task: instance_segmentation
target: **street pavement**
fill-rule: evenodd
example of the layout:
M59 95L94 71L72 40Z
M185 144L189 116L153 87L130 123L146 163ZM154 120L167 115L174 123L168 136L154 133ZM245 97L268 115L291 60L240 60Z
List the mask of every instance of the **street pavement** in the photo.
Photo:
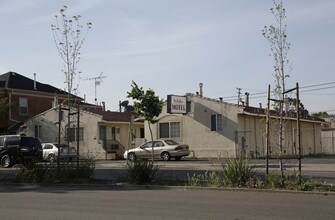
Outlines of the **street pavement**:
M304 220L315 219L334 219L335 213L334 209L335 199L335 194L307 193L279 193L275 191L243 190L191 189L180 187L171 190L167 188L157 188L133 187L121 187L109 185L96 186L90 185L85 186L79 185L47 186L31 185L5 185L0 187L0 205L1 219L46 219L50 220L63 219L78 219L82 220L95 219L173 219L190 220L201 219L233 219L237 220L250 219L260 220L265 219L300 219Z
M205 173L207 171L215 171L220 169L222 163L215 159L199 159L193 160L186 159L179 161L156 161L156 164L160 167L158 175L164 178L183 181L187 181L189 175L191 176ZM302 161L302 176L306 179L312 179L335 184L335 158L304 158ZM96 179L118 181L126 171L126 160L102 160L100 161L96 161L95 177ZM283 160L284 174L298 174L298 161L294 159ZM259 175L264 175L266 169L265 160L252 160L248 163L256 168ZM272 158L269 162L269 172L274 173L279 172L279 165L278 160Z

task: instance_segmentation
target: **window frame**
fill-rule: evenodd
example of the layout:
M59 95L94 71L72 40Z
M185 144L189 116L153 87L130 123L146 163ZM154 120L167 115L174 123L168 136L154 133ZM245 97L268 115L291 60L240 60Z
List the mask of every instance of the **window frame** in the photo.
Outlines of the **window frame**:
M211 131L222 132L223 130L223 118L222 114L212 114L211 117Z
M181 138L181 122L177 121L173 121L169 122L160 122L158 126L159 130L158 135L159 133L159 138L163 139L172 138ZM162 136L162 125L164 125L165 127L163 129L168 129L167 134L167 136ZM168 125L166 128L166 123ZM167 132L165 131L164 131L165 133Z
M34 126L35 130L34 128L34 137L37 138L41 138L42 136L42 125L37 124L37 125Z
M77 136L77 131L78 127L75 127L71 128L71 127L67 129L67 133L68 132L66 136L67 137L69 138L69 142L71 142L78 141L78 138L79 138L79 142L80 141L84 141L84 127L79 127L79 137L78 137Z
M19 97L19 115L22 116L27 116L29 112L28 109L29 111L28 106L28 98L26 97Z

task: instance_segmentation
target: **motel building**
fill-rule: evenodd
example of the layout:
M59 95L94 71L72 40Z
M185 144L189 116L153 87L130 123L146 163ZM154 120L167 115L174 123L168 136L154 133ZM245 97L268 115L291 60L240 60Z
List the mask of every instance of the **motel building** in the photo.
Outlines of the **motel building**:
M189 157L204 158L220 158L244 156L248 158L260 158L266 156L266 138L265 134L266 120L265 110L263 109L229 103L219 100L203 97L201 90L196 94L188 93L182 96L174 95L168 95L167 100L164 104L162 112L156 119L159 121L151 126L154 139L172 139L180 143L189 145L192 152ZM300 122L301 126L301 146L303 155L311 155L321 153L321 128L322 120L302 117ZM297 155L296 142L296 118L285 117L285 122L283 148L284 155L291 156ZM271 116L270 125L270 147L269 152L270 156L275 157L278 152L278 147L276 143L278 139L277 132L274 126L276 120L279 120L275 116ZM150 135L148 123L144 122L145 139L150 140Z

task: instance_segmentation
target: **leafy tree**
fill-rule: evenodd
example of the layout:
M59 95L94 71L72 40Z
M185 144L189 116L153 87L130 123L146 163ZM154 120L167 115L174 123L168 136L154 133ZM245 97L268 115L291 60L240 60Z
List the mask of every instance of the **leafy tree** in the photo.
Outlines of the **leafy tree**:
M4 123L4 119L5 121L7 117L8 119L8 110L14 105L10 103L9 102L7 97L4 98L1 98L0 101L0 124ZM3 130L2 132L7 132Z
M324 111L322 112L313 113L312 116L320 118L324 118L335 117L335 114L328 114L328 112Z
M152 130L150 125L156 123L157 121L155 118L159 116L162 111L163 104L163 100L159 99L159 97L155 95L155 92L151 89L144 91L142 87L139 88L137 84L133 81L132 82L132 88L130 92L128 92L128 98L131 98L136 101L134 101L134 108L137 113L139 116L144 118L144 120L148 122L149 130L150 130L151 140L153 141L153 137ZM154 157L153 142L152 144L152 161L154 161Z
M286 99L286 103L288 103L289 107L288 112L292 112L292 109L295 113L297 109L296 108L297 99L296 98L292 98L288 97ZM307 110L303 104L304 103L299 102L299 107L300 113L302 116L309 115L309 111Z
M5 118L8 113L8 109L12 106L11 105L8 101L8 98L1 98L0 101L0 119L1 119Z
M286 80L289 76L290 69L287 70L289 63L288 56L288 52L290 48L290 44L287 40L287 25L283 23L286 16L286 11L281 0L278 4L276 0L273 0L274 7L270 9L271 13L274 15L277 25L264 26L264 29L262 30L262 34L270 43L270 47L271 51L270 54L274 59L274 67L275 87L274 92L278 100L275 107L279 115L279 139L278 143L279 151L279 157L280 169L281 173L282 185L284 184L283 163L282 161L283 151L283 141L284 115L285 111L284 108Z

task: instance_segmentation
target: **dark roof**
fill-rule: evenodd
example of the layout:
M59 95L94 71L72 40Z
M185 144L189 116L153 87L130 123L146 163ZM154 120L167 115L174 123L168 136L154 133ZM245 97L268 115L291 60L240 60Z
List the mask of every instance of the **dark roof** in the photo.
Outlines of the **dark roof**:
M244 108L244 112L246 112L254 114L265 115L266 113L265 109L261 108L258 108L249 106L245 106ZM311 120L316 121L323 122L324 120L317 117L314 117L307 114L303 114L299 117L302 119ZM287 117L295 118L297 117L296 113L292 112L287 112L285 113L284 113L286 118ZM279 113L271 109L270 114L272 115L276 115Z
M7 72L7 73L0 75L0 88L9 89L19 89L26 90L43 92L50 93L54 93L58 94L67 95L68 93L62 90L47 84L44 84L36 81L36 89L34 89L34 80L31 79L17 73L13 72Z
M104 117L102 119L106 121L124 122L130 122L131 120L131 115L134 115L134 119L135 119L139 116L136 113L132 112L117 112L104 111L100 113L98 113Z

